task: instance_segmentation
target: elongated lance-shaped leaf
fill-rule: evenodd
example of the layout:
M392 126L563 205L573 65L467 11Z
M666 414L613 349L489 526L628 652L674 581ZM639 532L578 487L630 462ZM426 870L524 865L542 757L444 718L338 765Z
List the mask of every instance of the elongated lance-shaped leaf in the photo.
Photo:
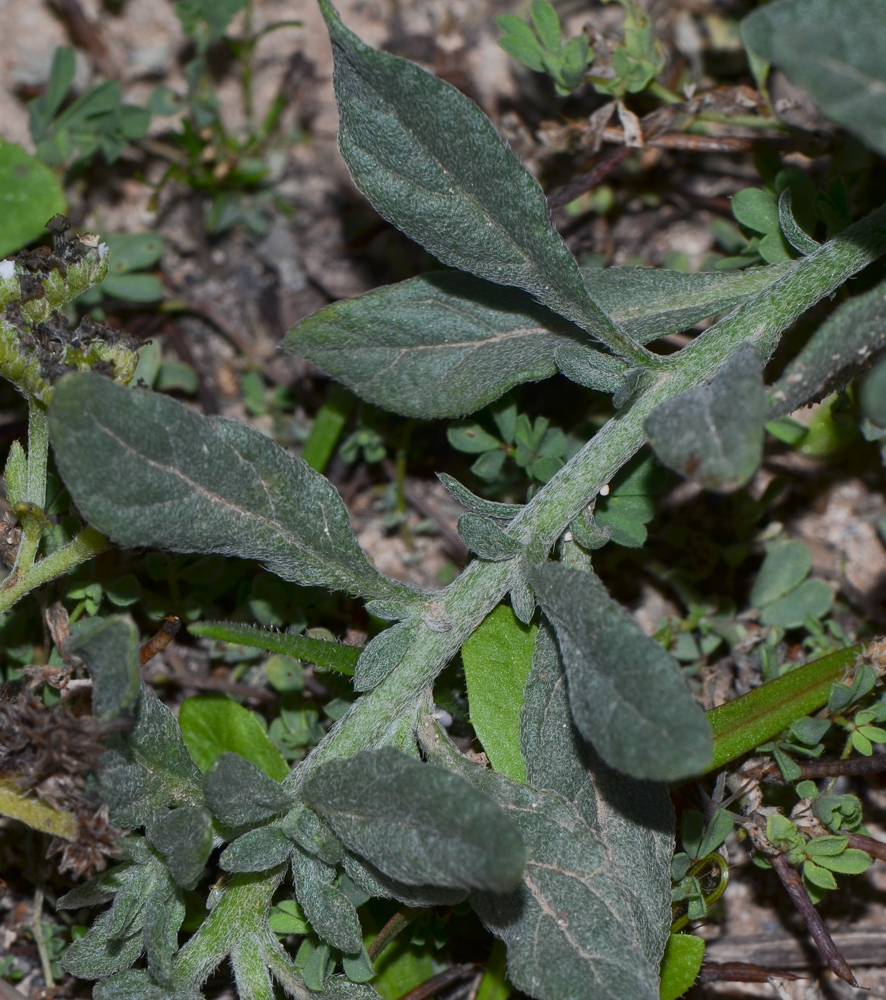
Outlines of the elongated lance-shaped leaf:
M276 632L239 623L225 622L200 622L188 626L188 631L195 635L202 636L226 642L239 644L285 654L296 658L310 661L324 668L348 675L353 673L363 647L351 646L297 634Z
M519 836L513 824L492 799L447 770L422 763L395 748L387 747L374 751L364 751L346 759L330 761L314 769L301 788L306 803L328 822L343 844L390 877L407 884L459 888L482 887L500 890L512 887L519 879L525 857Z
M395 412L428 419L464 415L492 401L514 385L551 376L559 369L572 379L602 391L614 391L626 367L619 359L591 347L582 330L520 291L457 272L435 272L329 305L296 325L283 345L294 354L309 358L364 399ZM606 312L640 343L646 343L742 303L784 273L785 264L734 273L689 273L637 267L582 270L585 285Z
M336 875L334 868L295 848L292 855L292 866L296 895L307 919L314 931L323 941L347 954L358 954L362 947L361 926L355 907L334 883Z
M742 23L741 32L746 45L762 58L781 67L792 81L807 90L826 115L856 134L879 153L886 153L886 109L883 98L886 91L886 66L883 59L886 0L779 0L751 13Z
M345 505L328 481L259 432L224 418L204 418L171 398L137 389L124 388L97 374L77 372L58 383L50 410L50 434L61 476L85 519L123 546L152 546L178 552L216 553L260 560L281 577L305 585L320 585L372 597L393 596L407 588L383 577L370 564L352 533Z
M703 771L712 753L709 725L685 686L677 662L653 640L646 636L626 611L610 597L597 575L546 562L530 569L529 578L538 601L555 630L567 676L571 714L579 730L611 767L637 778L677 780Z
M524 704L520 723L522 752L527 763L528 780L533 786L557 791L571 802L600 837L606 847L610 865L619 872L625 911L632 921L640 952L656 970L665 944L670 917L670 864L673 851L673 811L667 786L662 782L632 779L609 768L569 722L569 707L566 678L552 628L547 622L539 629L530 676L524 690Z
M762 457L764 429L767 411L767 399L762 380L762 359L754 346L745 343L726 361L710 384L690 391L663 403L652 411L644 426L656 455L663 464L690 480L718 492L732 492L748 482L758 467Z
M817 330L802 350L789 364L770 392L770 418L782 416L808 403L818 401L857 378L886 352L886 281L866 293L855 297L839 306Z
M549 377L558 371L554 359L557 349L566 347L598 357L617 372L625 367L622 361L591 348L586 334L575 325L538 303L524 292L457 272L444 272L425 275L333 304L301 321L288 335L283 346L293 353L313 361L366 400L396 412L427 419L465 415L489 403L516 384Z
M593 823L589 823L576 807L558 792L515 782L501 774L468 762L438 733L423 724L419 736L432 761L449 766L487 794L494 795L519 828L527 849L527 862L520 885L509 893L471 892L470 901L485 925L506 943L508 979L524 993L539 1000L658 1000L658 963L669 919L669 877L667 860L652 881L656 883L649 909L650 923L656 923L660 945L644 942L629 897L622 888L622 873L613 860L618 851L635 852L630 836L607 843ZM645 831L634 831L644 839L649 839ZM662 873L665 893L662 907Z
M319 0L329 30L335 59L335 87L340 116L339 146L356 182L381 214L445 263L498 283L520 287L621 354L641 360L647 356L602 311L587 292L577 262L550 223L546 200L538 183L517 160L479 108L450 85L434 77L411 62L371 49L344 26L329 0Z

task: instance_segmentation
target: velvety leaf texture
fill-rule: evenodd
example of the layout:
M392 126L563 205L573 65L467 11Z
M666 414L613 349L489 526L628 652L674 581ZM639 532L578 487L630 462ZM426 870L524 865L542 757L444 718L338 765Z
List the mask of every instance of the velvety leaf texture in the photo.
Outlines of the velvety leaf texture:
M98 780L103 800L109 806L111 821L117 826L135 828L154 820L171 804L199 804L202 800L200 772L188 752L175 719L170 710L142 686L134 712L134 726L125 742L119 737L112 748L102 755Z
M241 424L219 418L206 418L168 397L135 388L126 388L91 372L67 375L55 389L49 417L52 444L61 474L78 507L91 524L125 546L154 546L169 551L216 553L260 560L282 578L307 585L319 585L374 597L390 596L404 589L375 572L354 537L343 502L325 478L278 447L268 437Z
M388 410L425 419L462 416L481 408L518 383L546 378L557 372L553 357L560 346L583 347L591 353L585 333L517 289L507 288L456 271L425 275L333 304L300 322L285 339L286 349L319 365L361 397Z
M345 845L390 877L408 885L460 888L480 887L498 890L509 888L519 879L525 855L517 830L491 797L476 791L461 778L439 767L424 764L394 748L384 748L321 764L307 778L302 789L305 801L326 820Z
M203 776L203 789L207 805L214 815L224 824L231 827L262 822L272 816L287 811L292 803L291 797L281 784L270 777L257 765L235 753L226 752L220 755Z
M206 809L194 806L184 806L167 813L148 825L147 834L149 841L164 855L170 872L177 883L185 888L193 888L202 874L212 848L213 831L211 818Z
M615 391L624 364L611 355L590 347L583 331L521 291L456 272L436 272L335 303L301 321L287 336L284 346L293 353L313 361L364 399L395 412L427 419L462 416L488 404L516 384L549 377L559 370L575 381L603 391ZM627 267L582 270L585 286L608 314L639 342L646 343L745 302L782 275L787 264L730 273L686 273L653 268Z
M65 643L66 655L76 654L84 660L92 678L92 708L95 715L104 719L111 719L134 704L137 698L141 681L139 654L140 638L134 622L127 615L109 618L96 617L85 620L77 631Z
M643 632L630 615L612 599L594 572L582 572L551 562L532 567L529 578L543 611L554 627L566 671L571 712L578 729L610 766L633 777L671 781L686 778L703 770L712 755L709 723L686 688L676 660Z
M368 895L380 898L392 898L412 907L439 906L450 906L464 900L467 895L467 889L424 885L413 886L391 878L364 860L345 850L342 860L343 868L350 878Z
M334 883L336 875L334 868L296 849L291 856L296 895L307 920L320 938L331 946L351 955L359 953L362 947L361 926L355 907Z
M250 872L265 871L285 861L289 856L293 848L292 842L278 827L260 827L245 834L231 843L221 855L219 863L224 870L234 872Z
M403 658L417 631L418 623L417 619L406 619L381 632L370 641L364 649L357 663L354 676L354 689L363 692L374 688L396 667Z
M531 785L556 791L569 800L604 843L612 870L618 872L624 910L634 924L634 937L623 955L626 962L638 950L656 970L665 946L670 920L670 864L673 851L674 822L668 787L662 782L644 781L627 777L609 768L569 721L569 706L565 675L551 626L546 623L539 631L530 675L524 690L524 703L521 719L521 743Z
M523 547L518 540L507 535L491 520L479 515L468 513L459 517L458 530L469 549L482 558L492 561L501 561L512 559L522 553Z
M766 60L781 67L792 81L807 90L825 114L857 135L881 154L886 153L886 65L883 54L886 43L886 0L778 0L754 12L743 21L741 31L747 45Z
M369 48L342 24L329 0L319 0L331 37L335 61L335 91L340 114L339 146L356 182L381 214L445 263L495 282L524 288L552 309L594 334L611 335L612 325L587 293L578 265L550 223L546 200L539 184L517 160L478 107L449 84L432 76L413 63Z
M645 428L657 457L665 465L691 481L718 492L732 492L748 482L755 472L762 457L764 427L768 406L762 379L762 359L753 345L741 345L723 365L709 385L687 392L656 407L645 422Z
M505 776L467 761L438 733L425 730L421 741L432 759L444 762L481 790L495 796L520 829L528 856L521 883L509 893L473 891L469 900L488 928L506 943L508 979L523 992L539 1000L658 1000L658 963L648 959L621 884L621 873L612 863L609 850L598 833L569 801L557 792L516 783ZM661 911L659 890L651 912L662 917L659 937L667 933L668 907Z
M865 372L874 360L886 353L886 283L882 283L870 291L852 298L837 308L817 330L802 350L789 364L770 392L770 418L784 415L810 402L815 402L842 388Z

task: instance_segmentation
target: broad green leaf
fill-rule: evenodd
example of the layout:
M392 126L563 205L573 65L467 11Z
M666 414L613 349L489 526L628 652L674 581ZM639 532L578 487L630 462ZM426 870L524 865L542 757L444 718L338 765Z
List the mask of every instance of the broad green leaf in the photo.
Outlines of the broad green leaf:
M255 647L291 656L312 662L324 668L348 675L352 674L362 651L363 647L351 646L291 633L276 632L237 623L217 622L202 622L187 626L189 631L196 636L204 636L221 641Z
M179 726L192 757L205 772L222 753L232 752L259 766L271 778L280 781L289 774L289 768L279 751L270 740L264 727L254 713L226 697L208 695L189 698L182 703L179 713Z
M184 806L167 812L148 825L146 833L151 844L164 855L170 873L177 883L184 888L194 888L202 875L212 847L213 833L211 817L205 808L194 806Z
M112 297L133 302L146 303L161 301L166 293L164 285L156 276L149 274L121 274L119 275L109 275L101 284L101 290L106 294Z
M732 492L749 481L761 462L767 407L766 393L762 381L762 359L754 346L742 344L723 365L709 385L685 393L661 404L653 410L644 425L654 451L663 464L692 481L717 492Z
M144 233L109 235L104 238L110 253L109 275L121 275L132 271L141 270L152 266L158 262L164 249L164 239L155 233L143 232Z
M355 908L342 891L334 884L336 873L334 868L296 849L292 856L293 875L297 900L314 931L323 941L349 955L359 954L362 949L362 938L360 922Z
M418 619L409 618L394 625L373 638L364 648L356 667L354 677L354 689L362 692L372 690L398 665L405 655L416 633L418 625Z
M698 976L702 964L706 943L704 939L692 934L671 934L666 947L661 970L660 1000L676 1000L690 988Z
M16 251L46 232L45 223L55 215L67 211L66 200L58 178L52 170L15 144L0 140L0 259Z
M594 572L581 572L551 562L531 568L529 579L541 608L554 626L567 675L571 713L579 729L610 767L639 778L675 780L702 772L712 755L709 723L686 688L677 661L641 631L629 614L611 598Z
M834 872L853 875L861 874L872 864L873 858L864 851L854 848L848 848L836 856L831 856L816 854L815 859L818 864Z
M420 946L409 940L407 935L400 935L381 952L374 962L378 973L372 983L373 987L384 1000L399 1000L411 990L432 977L437 971L442 971L435 962L435 953L430 941Z
M633 934L641 942L641 952L653 967L657 967L664 945L670 902L670 863L673 850L673 812L665 783L637 780L614 771L605 764L569 721L569 704L566 677L551 625L546 622L539 631L530 677L525 688L525 703L521 718L521 743L531 785L556 791L570 802L607 847L614 872L618 874L623 899L622 912L633 925Z
M63 961L64 968L73 975L83 979L103 979L127 969L136 961L143 951L143 935L137 931L129 937L122 939L111 939L108 934L108 926L110 914L106 911L95 919L86 935L73 943L66 951Z
M355 181L382 215L444 262L494 282L523 288L558 313L606 342L624 344L626 339L587 293L578 264L550 223L547 203L540 185L519 162L478 107L449 84L434 77L415 64L369 48L342 24L329 0L319 0L334 50L336 97L340 114L339 146Z
M139 652L140 640L135 624L128 616L116 616L109 618L94 617L76 624L73 633L65 644L65 655L77 654L86 663L93 681L92 698L93 713L100 718L109 719L116 717L121 711L134 705L138 697L141 680Z
M843 387L864 373L876 359L886 351L886 283L882 283L870 291L852 298L838 307L816 331L805 346L788 365L770 392L770 416L775 417L787 414L810 402L818 401Z
M557 373L554 354L562 346L583 347L591 354L586 335L576 326L547 309L520 290L499 286L459 272L436 272L332 304L295 325L283 344L289 352L313 361L366 400L392 411L423 418L455 417L470 413L494 400L516 384L546 378Z
M302 790L305 802L327 821L345 845L385 874L408 885L462 888L485 887L499 891L511 888L520 877L524 860L523 846L513 823L490 797L472 788L466 781L442 768L422 763L392 747L362 752L343 760L333 760L316 767L305 780Z
M265 826L252 830L233 841L225 850L219 859L219 864L224 870L234 872L252 872L265 871L287 860L293 849L292 843L278 827Z
M778 208L775 197L770 193L759 188L747 188L738 192L733 196L731 205L734 216L740 224L760 234L778 233L780 229Z
M284 579L308 585L320 585L373 597L392 596L405 588L384 578L370 565L352 533L345 505L327 480L282 450L263 434L223 418L205 418L171 398L134 388L126 388L91 372L68 375L55 387L49 418L54 454L64 481L81 512L91 524L124 546L154 546L169 551L215 553L259 559Z
M792 81L807 90L825 114L857 135L878 152L886 154L886 109L882 98L886 87L886 67L882 58L886 39L886 0L777 0L753 12L742 22L741 31L745 44L759 56L781 67Z
M783 596L797 587L807 577L812 565L812 557L809 548L800 540L775 539L766 546L767 554L759 570L750 595L750 602L753 607L761 608Z
M461 649L469 702L471 723L493 767L519 783L526 780L526 769L520 749L520 713L523 703L523 688L530 671L533 650L538 627L523 625L508 606L500 605L489 614Z
M536 31L542 43L551 54L558 54L562 45L562 32L559 18L555 9L547 0L533 0L531 7L531 18Z
M807 617L820 618L829 610L833 600L833 591L823 580L806 580L793 590L764 607L761 612L760 623L767 626L777 625L786 628L797 628L803 625Z

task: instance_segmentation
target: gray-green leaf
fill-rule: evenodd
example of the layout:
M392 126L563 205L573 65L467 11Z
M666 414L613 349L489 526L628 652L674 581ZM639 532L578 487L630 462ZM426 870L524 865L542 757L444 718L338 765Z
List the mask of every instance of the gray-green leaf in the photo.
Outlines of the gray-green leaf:
M526 293L456 272L436 272L375 290L358 297L334 303L297 324L284 340L286 349L319 365L364 399L389 410L425 419L460 416L478 410L518 383L546 378L557 373L554 357L558 348L570 346L618 365L617 360L592 349L581 329L537 303Z
M662 783L633 780L608 768L573 727L563 723L569 712L566 683L556 644L548 624L539 631L521 719L521 740L531 785L557 792L571 803L605 848L619 890L609 899L613 909L621 915L624 937L613 942L612 962L636 967L645 980L647 989L654 983L667 935L670 900L670 858L673 848L673 814L667 787ZM570 964L558 969L541 949L535 951L536 977L546 976L563 986L563 996L580 995L587 973L575 956ZM610 971L615 977L601 986L618 995L620 975L616 967L601 964L594 972L598 980ZM527 951L533 946L531 936L514 941L514 949ZM578 977L562 984L560 977L574 969ZM555 901L554 912L560 912L567 904ZM533 871L531 858L526 873Z
M868 369L874 360L886 351L886 283L882 282L872 290L849 300L836 309L816 331L802 350L788 365L770 392L770 418L782 416L810 402L817 401L845 386Z
M211 817L205 808L194 806L184 806L168 812L147 826L147 836L152 845L164 855L170 872L177 883L184 888L193 888L202 875L212 847L213 834Z
M65 655L78 654L86 663L93 681L92 706L94 714L104 719L110 719L118 715L123 709L132 707L138 696L141 679L139 655L140 643L138 631L130 616L117 616L109 618L94 617L77 624L76 630L64 644Z
M219 863L224 870L234 872L252 872L265 871L285 861L293 850L293 844L289 839L278 827L266 826L252 830L233 841L220 856Z
M220 418L207 419L169 397L119 385L91 372L68 375L56 387L49 418L52 443L60 472L78 507L90 523L124 546L154 546L168 551L216 553L260 560L284 579L307 585L320 585L373 597L391 597L405 589L382 576L371 566L353 534L344 503L325 478L278 447L268 437L241 424Z
M746 45L764 59L781 67L792 81L807 90L827 116L856 134L879 153L886 153L886 66L883 55L886 44L886 0L777 0L753 12L742 22L741 31Z
M407 618L378 634L364 648L357 663L354 678L354 689L361 692L373 690L402 660L417 631L418 623L417 618Z
M538 182L517 160L478 107L449 84L434 77L411 62L371 49L343 25L329 0L319 0L334 48L336 97L340 114L339 146L356 182L381 214L445 263L495 282L523 288L558 313L611 345L627 341L588 294L576 261L550 223L547 203Z
M755 472L761 460L767 408L767 401L762 379L762 360L756 348L745 343L724 364L709 385L687 392L656 407L647 419L644 425L654 451L663 464L692 481L719 492L731 492L748 482Z
M340 889L333 884L336 876L334 868L297 849L293 852L292 861L296 896L308 921L321 940L347 954L358 954L362 948L362 938L360 924L355 908Z
M345 845L388 876L408 885L462 888L488 888L499 891L511 888L519 879L525 856L518 831L493 800L447 770L420 762L402 752L388 747L321 764L306 778L302 791L306 803L325 819Z
M491 561L503 561L514 558L522 553L523 548L520 542L508 535L491 520L480 515L468 513L459 517L458 530L469 549L483 559Z
M653 640L646 636L626 611L611 598L595 573L573 570L555 563L544 563L530 569L530 580L539 603L554 627L567 675L571 713L579 730L611 767L641 779L677 780L702 771L711 757L711 737L708 722L685 686L677 662Z
M286 811L291 807L292 797L281 784L269 776L256 764L233 752L226 752L219 755L203 776L203 789L207 805L217 819L226 826L233 827L262 822L272 816Z

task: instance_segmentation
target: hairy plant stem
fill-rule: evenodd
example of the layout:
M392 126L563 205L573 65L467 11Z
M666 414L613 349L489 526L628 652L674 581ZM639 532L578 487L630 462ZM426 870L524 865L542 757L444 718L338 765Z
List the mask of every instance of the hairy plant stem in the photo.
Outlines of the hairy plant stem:
M663 359L636 397L598 432L572 460L552 478L512 521L507 533L524 543L527 561L539 562L578 514L646 442L644 422L653 409L666 400L706 384L741 343L753 343L766 361L772 356L782 332L810 307L886 251L886 206L882 206L807 257L800 259L774 284L732 312L674 356ZM373 690L363 696L287 781L296 787L311 768L324 761L387 742L406 746L409 732L422 711L430 706L434 678L520 577L522 559L501 562L475 561L436 600L426 606L423 621L399 665Z
M45 558L31 564L26 571L19 572L17 567L0 584L0 613L4 612L29 592L59 576L68 573L80 564L92 558L107 548L108 538L92 528L87 527L80 531L71 542Z

